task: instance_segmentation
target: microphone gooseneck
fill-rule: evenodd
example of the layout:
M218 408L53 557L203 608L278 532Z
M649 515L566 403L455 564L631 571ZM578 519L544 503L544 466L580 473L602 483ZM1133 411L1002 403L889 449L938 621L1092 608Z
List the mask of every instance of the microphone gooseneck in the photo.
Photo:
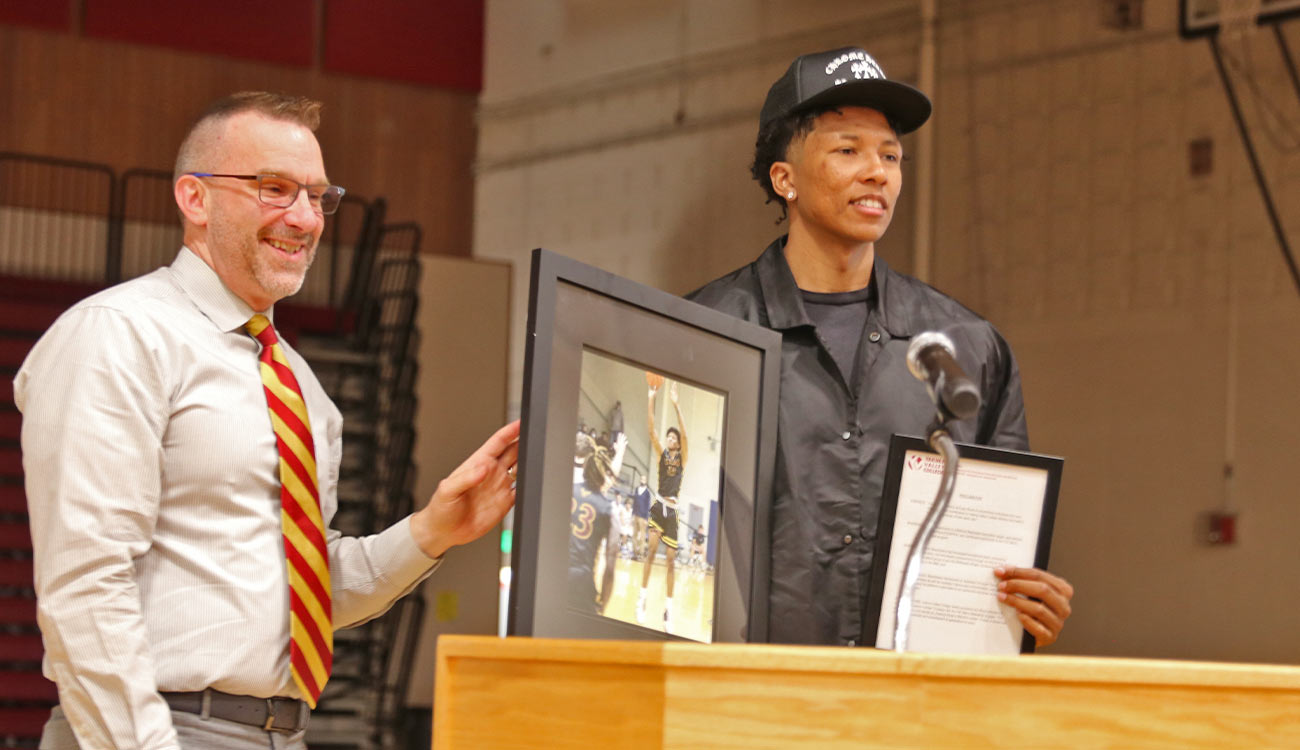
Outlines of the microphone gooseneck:
M917 378L925 383L937 411L937 420L929 429L929 445L944 458L943 475L934 500L915 535L907 557L895 610L893 649L904 653L908 649L913 602L925 552L946 511L955 487L959 456L958 450L945 425L952 419L963 419L976 415L982 402L979 390L956 362L954 345L949 337L940 332L928 331L915 336L909 346L906 358L908 369Z

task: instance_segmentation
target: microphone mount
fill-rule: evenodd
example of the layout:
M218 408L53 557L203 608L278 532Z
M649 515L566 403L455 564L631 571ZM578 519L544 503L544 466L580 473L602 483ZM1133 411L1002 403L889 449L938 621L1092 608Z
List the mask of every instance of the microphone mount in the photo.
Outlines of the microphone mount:
M935 497L912 542L905 567L895 614L894 650L901 653L907 650L914 595L925 551L947 509L954 490L959 459L958 449L947 428L948 422L972 417L978 412L981 401L979 390L956 363L954 345L949 337L936 330L915 335L909 347L906 358L909 371L918 379L924 382L936 409L936 419L927 429L927 442L944 460L943 474Z

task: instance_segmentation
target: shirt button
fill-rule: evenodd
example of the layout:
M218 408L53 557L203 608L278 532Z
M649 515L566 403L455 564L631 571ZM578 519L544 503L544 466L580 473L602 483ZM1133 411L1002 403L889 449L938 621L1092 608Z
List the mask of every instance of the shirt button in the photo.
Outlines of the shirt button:
M853 539L851 535L846 534L843 538L843 543L847 545L852 543Z
M880 341L881 337L880 333L875 331L871 331L868 336L869 341L873 343Z
M851 432L846 430L842 434L842 439L844 440L848 440L851 438L852 434Z

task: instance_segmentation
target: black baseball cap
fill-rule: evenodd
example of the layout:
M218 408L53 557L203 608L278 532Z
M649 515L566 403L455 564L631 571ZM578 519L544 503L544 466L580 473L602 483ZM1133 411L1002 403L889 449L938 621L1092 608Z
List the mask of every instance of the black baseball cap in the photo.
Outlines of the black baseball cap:
M772 85L760 113L760 130L772 122L803 110L825 106L863 106L880 111L895 125L900 135L914 131L928 120L933 107L925 94L910 85L887 79L882 69L868 53L857 47L845 47L828 51L803 55L795 59L782 77Z

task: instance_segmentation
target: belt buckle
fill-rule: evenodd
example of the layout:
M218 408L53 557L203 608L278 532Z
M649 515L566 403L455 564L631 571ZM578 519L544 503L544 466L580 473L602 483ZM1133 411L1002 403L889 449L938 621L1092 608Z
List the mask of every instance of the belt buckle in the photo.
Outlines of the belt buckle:
M266 698L267 717L263 727L262 727L264 731L272 731L275 719L276 718L274 704L272 698Z

